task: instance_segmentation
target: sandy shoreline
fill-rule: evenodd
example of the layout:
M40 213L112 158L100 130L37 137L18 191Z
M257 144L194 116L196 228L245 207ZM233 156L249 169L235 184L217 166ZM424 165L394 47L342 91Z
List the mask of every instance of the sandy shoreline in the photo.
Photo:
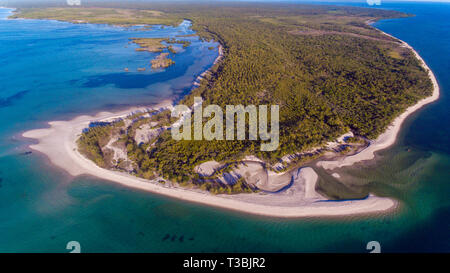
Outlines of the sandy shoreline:
M308 189L308 195L316 198L307 198L296 206L297 202L280 204L280 200L287 200L283 195L269 195L259 194L249 195L245 194L231 195L215 195L197 190L191 190L177 187L165 186L156 181L145 180L125 173L104 169L99 167L79 153L76 146L76 141L82 129L87 127L90 121L117 118L130 112L123 111L118 113L103 112L94 116L81 116L69 121L56 121L50 122L50 128L29 131L24 133L24 137L38 140L38 144L30 145L31 149L44 153L53 164L67 171L70 175L75 176L86 174L91 175L118 183L122 185L192 202L259 215L277 217L303 217L326 216L336 216L382 212L396 206L396 202L390 199L371 196L365 200L357 201L329 202L315 202L320 200L311 191L311 187L314 187L317 180L317 176L314 171L305 172L298 178L304 180ZM297 194L290 194L291 199L298 200L300 192ZM315 184L308 186L308 182ZM160 107L167 106L167 103Z
M45 154L54 165L63 169L73 176L85 174L91 175L118 183L125 186L166 196L211 206L264 216L279 217L328 217L385 212L397 207L397 202L391 199L371 196L363 200L334 201L328 201L315 192L314 188L318 178L317 174L310 168L301 168L293 176L294 182L291 190L277 194L263 194L214 195L203 191L163 185L156 180L146 180L124 173L100 168L91 161L80 154L77 149L76 142L81 133L82 129L86 128L91 121L109 120L130 114L130 112L149 108L135 108L117 113L102 112L94 116L83 115L69 121L57 121L49 122L50 128L33 130L23 133L23 137L39 140L37 144L30 145L31 149ZM164 102L155 107L155 109L170 107L171 102Z
M401 42L403 47L409 48L414 54L416 58L420 61L422 66L428 73L433 85L433 91L432 95L421 100L417 103L409 108L394 120L390 126L375 140L371 141L368 147L357 154L336 160L328 161L321 161L317 162L317 166L322 167L328 170L349 166L359 162L373 159L375 156L375 152L385 149L394 144L400 131L402 124L410 115L429 103L436 101L439 97L440 91L435 75L422 58L409 44L386 33L380 30L384 34Z
M50 128L29 131L24 133L24 137L38 140L38 144L29 146L34 150L41 152L47 156L53 164L65 170L72 176L87 174L118 183L125 186L158 194L201 204L263 216L278 217L333 217L353 215L363 215L375 213L385 213L398 208L398 202L392 199L371 195L362 200L328 201L315 191L315 187L318 177L312 168L301 168L292 172L293 185L287 190L281 193L271 194L262 193L258 194L215 195L198 190L164 185L155 180L149 181L121 172L104 169L99 167L79 153L76 146L76 141L82 130L88 126L89 122L117 118L143 108L135 108L117 113L102 112L94 116L81 116L69 121L57 121L49 122ZM401 41L405 47L410 48L418 59L422 62L422 66L427 70L434 87L432 96L422 99L399 116L394 121L376 140L372 141L368 147L357 154L332 161L319 161L317 165L329 170L346 166L350 166L357 162L373 159L375 152L386 148L394 144L405 119L423 106L434 101L439 98L439 87L433 73L415 50L406 43ZM171 102L165 102L153 108L171 107Z

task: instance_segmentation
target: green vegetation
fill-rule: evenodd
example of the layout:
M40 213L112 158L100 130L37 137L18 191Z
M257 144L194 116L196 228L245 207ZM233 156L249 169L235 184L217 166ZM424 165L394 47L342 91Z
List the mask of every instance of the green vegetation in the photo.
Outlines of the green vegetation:
M135 49L137 50L135 51L142 51L157 52L161 52L167 47L161 43L166 39L158 38L130 38L130 40L134 43L138 44L140 47Z
M168 58L169 53L161 53L161 54L157 56L154 60L152 60L151 59L152 69L165 68L170 66L171 65L175 64L176 63L172 60Z
M145 9L140 10L134 9L102 8L93 7L85 8L63 8L59 7L55 8L51 7L52 8L23 8L19 9L19 13L13 15L11 18L22 18L45 19L50 19L64 21L69 21L75 23L114 24L112 25L130 26L140 24L152 25L153 24L178 25L181 21L179 17L164 13L160 11ZM82 6L87 6L84 2Z
M171 45L168 47L161 42L174 43L180 43L177 41L172 41L172 39L156 38L130 38L131 42L138 44L140 47L135 50L138 51L146 51L155 53L158 52L162 52L166 48L168 48L168 51L174 54L177 53ZM176 63L173 60L168 58L169 53L162 53L155 58L156 59L151 60L151 65L152 69L166 68ZM183 44L183 46L185 45L187 44Z
M71 21L76 20L117 24L173 24L185 18L192 20L194 29L203 40L214 39L222 44L225 58L211 69L199 86L180 102L192 106L194 96L201 96L204 100L203 105L216 104L223 106L230 104L280 105L280 148L273 152L259 152L260 143L256 141L174 141L167 130L160 135L153 146L137 145L129 136L126 140L128 152L138 165L138 175L155 174L189 185L198 183L199 179L192 169L197 165L210 160L222 162L235 162L250 154L263 158L270 163L277 163L282 156L304 151L325 143L350 130L359 136L372 139L384 131L391 121L408 107L432 92L432 83L412 52L401 47L398 41L385 35L364 22L371 20L406 16L394 11L348 7L283 4L252 4L226 3L210 5L176 3L176 5L166 4L136 5L136 10L94 9L102 14L99 18L85 14L85 8L24 10L17 17L57 19ZM91 158L101 166L101 154L95 147L108 133L95 132L92 141L84 141ZM168 112L157 115L167 124L170 120ZM128 20L122 20L124 12L129 15Z
M83 133L81 137L79 138L78 143L78 147L81 153L82 153L88 158L95 162L99 167L105 167L104 155L102 151L101 146L105 144L105 140L108 141L110 134L110 128L104 128L99 127L90 129L87 133ZM103 142L103 144L99 143Z
M82 133L81 137L77 140L78 147L80 152L93 161L100 167L110 167L110 164L106 161L108 161L108 154L104 152L102 148L108 143L112 135L118 131L120 127L124 125L123 121L119 122L106 125L97 126L90 128L85 132Z
M342 7L302 6L277 7L262 5L258 8L248 7L226 7L216 8L199 7L195 10L186 9L182 14L193 21L193 27L203 39L215 39L223 45L225 57L197 88L181 102L192 106L194 96L203 96L204 105L217 104L223 107L228 104L280 104L280 148L273 152L259 152L260 144L256 141L174 141L167 132L161 136L150 156L161 171L171 177L190 176L193 167L205 161L233 162L251 154L263 158L270 163L276 163L284 155L308 150L331 140L351 130L357 135L369 138L376 138L395 117L421 98L431 94L432 85L427 75L411 52L402 50L399 43L366 24L367 20L403 16L395 12ZM399 53L401 58L391 56L393 50ZM302 30L309 30L309 33L297 33ZM335 13L327 13L331 8Z
M162 42L166 42L168 44L177 44L182 44L184 49L185 48L187 47L192 43L188 41L178 40L177 40L173 38L130 38L130 40L134 43L138 44L141 47L136 49L136 51L162 52L167 46L163 44L162 43ZM174 51L173 47L170 45L169 48L170 52Z
M171 44L168 48L168 51L173 54L176 54L177 52L173 47Z
M182 44L183 49L184 48L188 47L191 43L190 41L180 40L178 40L174 38L171 38L164 41L169 44Z
M182 186L187 187L196 187L210 192L214 194L230 194L246 192L255 192L259 190L246 183L244 179L240 179L231 185L225 184L217 180L218 174L213 177L209 177L205 180L196 174L190 175L174 175L164 172L166 166L159 164L158 161L153 159L151 155L156 149L152 148L152 144L159 140L156 138L149 142L140 145L135 141L136 131L144 125L154 122L158 124L158 128L164 125L173 122L166 114L167 112L156 113L152 112L134 113L125 119L132 121L130 125L126 126L124 120L99 125L86 129L78 140L79 151L88 158L95 162L99 166L105 168L119 170L126 170L126 167L121 167L126 159L120 159L116 163L113 153L107 146L113 136L117 139L127 156L127 160L132 161L132 174L147 179L152 179L158 176L163 177L177 183ZM234 163L220 170L221 175L226 171L230 171L232 167L237 165ZM191 169L181 163L181 165L185 173ZM145 115L153 114L149 117ZM160 180L162 184L165 180Z

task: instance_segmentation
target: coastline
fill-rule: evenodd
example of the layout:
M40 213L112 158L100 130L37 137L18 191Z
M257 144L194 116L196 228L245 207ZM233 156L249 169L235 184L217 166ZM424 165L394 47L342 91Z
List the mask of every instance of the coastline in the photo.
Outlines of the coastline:
M33 130L23 133L23 137L38 140L38 144L30 145L30 148L46 155L52 164L63 169L72 176L85 174L108 180L125 186L191 202L247 213L264 216L287 218L308 217L328 217L385 212L396 207L398 203L392 199L373 196L360 200L317 202L319 201L327 201L311 191L318 178L314 171L310 168L302 168L295 179L305 184L305 190L293 191L282 194L257 194L215 195L199 190L163 185L157 181L161 179L147 180L124 173L101 168L78 152L76 141L80 134L82 129L87 127L91 121L117 118L128 114L129 110L116 113L102 112L94 116L83 115L69 121L57 121L49 122L50 128ZM156 107L165 107L170 106L170 102L163 102ZM138 107L130 110L139 111ZM310 170L301 172L302 169Z
M76 145L76 141L82 130L88 126L89 122L116 118L144 108L140 107L115 113L101 112L94 116L83 115L69 121L57 121L49 122L50 128L29 131L24 133L24 137L38 140L38 144L30 145L31 149L41 152L47 156L53 164L65 170L72 176L87 174L118 183L122 185L196 203L263 216L290 218L307 217L331 217L355 215L364 215L376 213L384 213L395 210L399 205L396 200L371 195L364 199L358 200L333 201L322 198L313 190L318 178L316 173L310 168L300 168L295 179L303 189L283 194L258 194L214 195L199 190L182 188L174 186L162 186L157 180L146 180L128 174L101 168L78 152ZM383 150L394 144L405 119L423 106L434 101L439 98L439 88L434 74L417 52L405 42L383 32L383 33L400 41L404 47L409 48L427 71L434 87L432 96L423 99L408 108L399 116L393 122L376 140L371 141L369 146L357 154L332 161L319 161L316 165L328 170L352 165L357 162L374 159L376 151ZM165 101L156 107L170 107L173 103ZM222 58L220 53L215 62Z
M312 168L300 168L292 177L294 183L288 190L280 193L270 194L265 193L226 195L214 195L208 192L195 189L188 189L175 186L167 186L160 183L161 177L154 180L147 180L125 173L101 168L78 152L76 141L84 128L88 127L89 123L93 121L104 121L116 119L125 116L134 111L152 109L150 108L134 108L114 113L108 112L101 112L94 116L85 115L79 116L69 121L55 121L49 122L50 128L40 129L28 131L22 134L23 137L38 140L37 144L30 145L30 148L46 155L52 164L64 170L72 176L76 176L85 174L108 180L125 186L191 202L255 215L280 218L323 217L337 217L385 213L396 209L399 203L395 200L371 195L362 200L331 201L324 198L314 190L318 177ZM169 108L173 105L171 101L165 101L152 108L155 109Z
M23 137L37 140L38 144L31 144L30 148L47 156L52 164L64 170L73 177L85 174L108 180L125 186L191 202L220 208L257 215L280 218L321 217L336 217L385 213L396 209L399 203L395 200L371 195L362 200L331 201L324 198L314 190L319 176L309 167L299 169L292 175L293 185L286 191L274 194L260 193L254 194L216 195L197 189L188 189L159 183L162 178L147 180L122 172L109 170L100 167L79 153L76 142L83 129L88 127L89 123L95 121L107 121L126 116L135 111L153 109L157 110L166 109L172 107L172 101L164 101L151 108L137 107L115 113L107 112L100 112L94 116L82 115L68 121L55 121L49 122L50 128L32 130L22 133Z
M407 43L397 38L378 29L381 32L385 35L401 42L402 46L411 50L422 66L428 73L433 85L433 92L431 96L422 99L415 104L409 107L391 123L385 131L374 140L370 141L369 146L358 153L354 155L344 157L336 160L326 161L326 160L317 162L316 165L327 170L332 170L343 167L351 166L356 163L374 159L376 152L383 150L391 146L396 142L398 135L405 120L412 114L424 106L437 100L440 95L440 89L435 76L432 70L428 66L421 56Z

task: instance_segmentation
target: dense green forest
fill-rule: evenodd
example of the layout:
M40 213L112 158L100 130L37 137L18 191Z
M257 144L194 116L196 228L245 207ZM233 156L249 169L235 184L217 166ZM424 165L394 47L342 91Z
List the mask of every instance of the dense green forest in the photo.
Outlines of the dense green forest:
M181 101L191 106L195 95L204 98L203 105L216 104L223 106L229 104L280 105L280 145L278 150L271 152L260 152L258 141L174 141L167 130L160 135L152 148L142 147L131 141L128 153L139 154L138 168L177 181L197 183L199 178L192 171L195 166L206 161L233 162L251 154L276 164L282 156L318 147L350 130L360 137L373 139L383 132L392 120L409 106L432 93L432 82L413 54L396 40L388 37L365 23L369 20L407 16L393 11L348 7L283 4L237 4L222 3L213 5L201 4L135 4L132 9L120 10L122 4L110 4L109 9L91 9L88 17L84 8L70 8L60 15L53 9L23 9L16 17L45 18L99 22L93 14L97 11L102 12L101 22L132 24L152 22L175 24L186 18L193 22L193 29L204 39L214 39L223 46L224 57L191 93ZM89 139L85 133L85 144L98 143ZM159 118L169 120L168 113L161 113ZM123 20L124 13L133 19ZM99 156L90 156L97 162Z

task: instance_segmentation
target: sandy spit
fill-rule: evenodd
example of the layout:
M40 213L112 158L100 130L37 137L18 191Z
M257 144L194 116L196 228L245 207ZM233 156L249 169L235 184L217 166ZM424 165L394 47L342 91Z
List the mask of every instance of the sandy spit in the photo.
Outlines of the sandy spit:
M88 126L90 122L118 118L138 109L135 108L117 113L102 112L94 116L81 116L69 121L57 121L49 122L50 128L34 130L23 133L24 137L37 140L37 144L30 145L31 148L44 154L50 159L51 163L63 169L73 176L85 174L91 175L118 183L125 186L192 202L258 215L276 217L308 217L339 216L359 214L378 213L391 209L396 206L396 202L392 199L371 196L363 200L332 202L325 200L316 193L314 189L318 176L311 168L300 169L294 183L303 190L292 190L288 193L272 194L248 194L226 195L214 195L203 191L164 185L155 180L151 181L143 179L121 172L104 169L99 167L79 153L76 145L76 141L80 135L81 131Z

